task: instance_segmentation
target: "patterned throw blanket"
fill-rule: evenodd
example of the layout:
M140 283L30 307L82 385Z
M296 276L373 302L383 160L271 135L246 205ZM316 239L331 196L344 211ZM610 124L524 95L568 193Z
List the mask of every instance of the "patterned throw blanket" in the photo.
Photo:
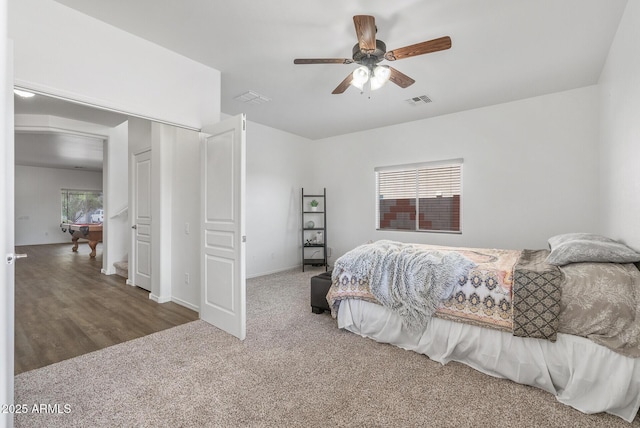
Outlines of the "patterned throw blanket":
M347 253L336 261L334 268L334 276L341 272L349 272L358 277L365 277L369 279L369 290L380 304L394 311L403 319L403 323L410 329L425 328L440 302L450 296L460 277L464 277L476 264L459 253L437 251L391 241L378 241L371 244L365 244Z
M536 252L509 250L445 247L417 244L401 244L382 240L380 248L373 244L358 247L336 261L332 278L332 286L327 296L332 313L335 318L341 299L356 298L384 305L397 312L406 310L410 315L401 315L405 325L415 326L427 322L431 315L444 319L511 332L515 335L548 339L553 341L557 332L561 282L562 276L558 269L539 263L541 255ZM429 254L435 259L458 260L463 269L453 272L453 289L450 282L443 288L439 286L443 296L436 304L435 313L429 305L425 310L428 316L407 311L407 307L413 310L422 303L413 298L408 306L397 301L403 299L403 293L395 293L390 300L384 303L389 297L384 290L394 290L394 275L403 275L394 270L392 275L384 266L388 261L383 255L373 257L379 261L375 263L370 260L371 251L383 252L390 247L399 253L403 247L408 259L416 253L427 259ZM387 287L379 283L387 281ZM402 286L411 287L408 282ZM412 296L412 291L404 291Z

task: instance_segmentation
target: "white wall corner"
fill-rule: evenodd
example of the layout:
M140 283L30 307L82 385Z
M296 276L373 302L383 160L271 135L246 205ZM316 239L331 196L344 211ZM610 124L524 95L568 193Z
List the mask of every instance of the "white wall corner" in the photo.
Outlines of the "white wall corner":
M149 299L161 304L164 303L170 302L172 300L170 296L158 296L152 293L149 294Z
M105 275L112 275L116 273L116 272L115 268L111 267L106 269L102 268L101 271L101 273Z

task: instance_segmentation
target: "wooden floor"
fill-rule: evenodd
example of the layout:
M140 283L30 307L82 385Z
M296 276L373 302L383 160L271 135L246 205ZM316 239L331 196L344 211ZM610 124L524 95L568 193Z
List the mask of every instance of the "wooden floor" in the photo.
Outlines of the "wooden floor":
M198 319L198 313L172 302L159 304L149 299L149 292L125 284L125 279L116 275L104 275L100 273L102 265L102 243L98 247L97 257L91 260L88 254L90 250L86 243L80 243L79 253L72 253L70 244L60 244L16 247L16 253L27 253L29 258L19 260L16 264L15 323L15 374L21 373Z

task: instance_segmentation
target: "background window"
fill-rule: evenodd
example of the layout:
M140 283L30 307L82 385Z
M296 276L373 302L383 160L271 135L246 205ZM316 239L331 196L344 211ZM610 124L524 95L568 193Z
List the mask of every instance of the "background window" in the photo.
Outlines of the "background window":
M102 223L104 215L103 206L103 196L102 192L98 191L74 190L70 189L61 189L61 223Z
M462 159L455 160L376 168L377 202L376 211L377 229L384 230L437 231L461 233L461 205Z

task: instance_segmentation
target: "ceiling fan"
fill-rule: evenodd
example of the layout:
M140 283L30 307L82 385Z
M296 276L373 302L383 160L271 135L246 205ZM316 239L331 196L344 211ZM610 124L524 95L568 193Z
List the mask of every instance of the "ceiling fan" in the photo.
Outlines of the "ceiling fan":
M371 90L376 90L389 80L401 87L405 88L413 84L415 80L392 67L385 65L378 65L382 60L393 61L448 49L451 47L451 39L447 36L411 45L386 52L386 43L376 39L377 26L376 28L374 16L362 15L357 15L353 17L358 42L353 48L352 59L344 58L295 59L293 64L347 64L356 63L362 65L347 76L334 90L331 94L342 94L351 85L355 86L362 91L368 82Z

